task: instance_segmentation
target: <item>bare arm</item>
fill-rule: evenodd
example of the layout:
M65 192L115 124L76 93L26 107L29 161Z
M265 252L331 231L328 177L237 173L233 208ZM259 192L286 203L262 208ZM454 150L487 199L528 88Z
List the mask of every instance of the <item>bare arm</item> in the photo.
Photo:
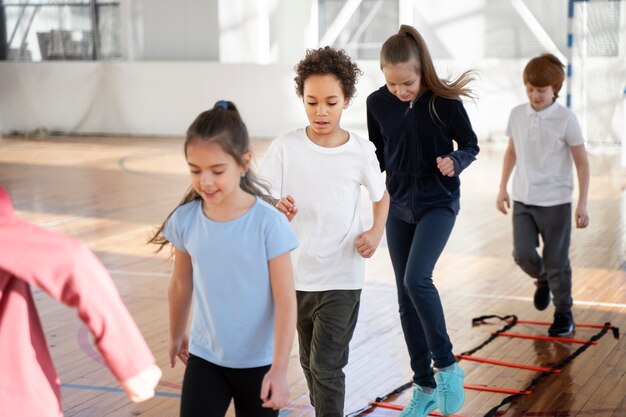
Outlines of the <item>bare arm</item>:
M372 256L378 247L384 231L389 209L390 199L386 189L380 201L372 203L373 211L373 225L369 230L365 231L358 236L355 243L357 250L362 257L367 258Z
M177 356L185 365L189 357L188 345L187 326L191 305L191 300L193 289L193 276L191 258L188 253L176 249L174 257L174 266L168 289L170 338L169 347L170 365L174 368Z
M589 216L587 210L587 203L590 178L590 170L586 150L584 144L570 148L574 162L576 168L579 188L578 202L575 211L575 220L577 228L586 228L589 223Z
M501 179L496 204L497 209L507 215L507 210L511 208L511 203L509 195L507 191L507 185L511 174L516 163L516 153L512 138L510 138L504 154L503 161Z
M264 378L260 395L263 402L263 407L277 409L282 408L288 401L289 390L287 382L287 369L295 332L297 312L295 292L290 254L285 253L269 261L269 272L273 298L275 306L274 339L274 350L273 361L270 369Z

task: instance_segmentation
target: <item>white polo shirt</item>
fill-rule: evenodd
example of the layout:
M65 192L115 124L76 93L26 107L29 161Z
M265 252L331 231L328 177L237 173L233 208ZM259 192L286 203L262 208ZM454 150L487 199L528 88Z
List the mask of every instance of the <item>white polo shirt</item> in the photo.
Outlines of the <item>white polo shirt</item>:
M529 103L519 105L511 110L506 133L513 141L516 155L516 163L512 186L512 199L529 205L546 206L553 206L572 202L573 182L573 161L570 148L581 145L585 143L580 126L575 115L570 110L556 102L547 108L538 112L533 109Z

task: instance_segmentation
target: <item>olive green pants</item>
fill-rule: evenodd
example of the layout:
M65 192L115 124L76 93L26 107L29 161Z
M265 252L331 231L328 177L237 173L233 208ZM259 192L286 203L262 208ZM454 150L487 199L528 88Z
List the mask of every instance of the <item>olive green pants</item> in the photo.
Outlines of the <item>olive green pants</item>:
M316 417L343 417L344 413L345 387L345 375L342 369L347 365L349 353L349 343L353 335L357 320L360 302L361 290L330 290L315 292L297 291L298 311L297 329L298 333L300 360L307 382L310 394L310 400L316 411Z

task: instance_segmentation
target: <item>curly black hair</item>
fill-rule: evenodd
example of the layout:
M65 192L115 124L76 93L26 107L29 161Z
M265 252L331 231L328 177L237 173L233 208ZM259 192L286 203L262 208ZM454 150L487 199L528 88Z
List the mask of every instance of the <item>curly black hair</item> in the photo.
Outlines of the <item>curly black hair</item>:
M344 96L347 100L351 100L355 96L357 79L363 73L345 51L326 46L318 49L307 49L305 57L295 66L296 76L294 80L296 84L296 92L299 97L302 97L304 93L304 83L307 78L313 75L321 75L330 74L335 76L340 82Z

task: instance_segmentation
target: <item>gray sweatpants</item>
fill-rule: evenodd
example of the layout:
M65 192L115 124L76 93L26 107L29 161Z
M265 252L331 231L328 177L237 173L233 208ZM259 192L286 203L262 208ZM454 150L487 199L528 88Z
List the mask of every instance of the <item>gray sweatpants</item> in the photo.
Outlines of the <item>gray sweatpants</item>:
M521 268L526 273L539 281L547 281L553 297L553 303L557 312L570 312L572 305L572 273L568 254L571 236L571 203L547 207L528 205L515 201L513 205L513 241L514 249L513 254L515 261ZM543 243L542 256L539 255L536 248L539 247L539 236Z

